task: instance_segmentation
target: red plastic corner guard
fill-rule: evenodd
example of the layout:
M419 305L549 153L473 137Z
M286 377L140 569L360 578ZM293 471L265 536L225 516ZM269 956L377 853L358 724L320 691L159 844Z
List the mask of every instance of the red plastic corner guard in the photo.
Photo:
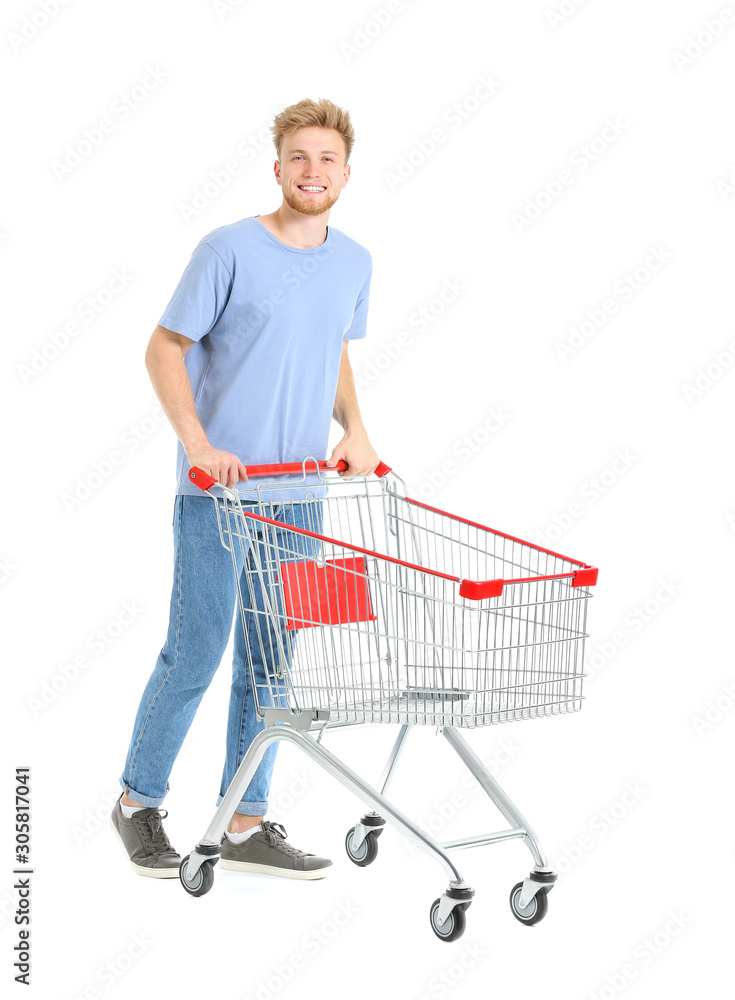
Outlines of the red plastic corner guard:
M381 461L378 465L374 471L374 475L380 479L393 469Z
M597 584L599 568L591 566L586 566L579 570L575 571L571 586L573 587L588 586L593 586Z
M203 491L208 490L216 481L214 478L202 470L196 467L191 467L189 471L189 479Z
M485 581L473 581L465 580L460 582L459 596L474 600L480 600L492 597L501 596L504 583L503 579L497 579Z

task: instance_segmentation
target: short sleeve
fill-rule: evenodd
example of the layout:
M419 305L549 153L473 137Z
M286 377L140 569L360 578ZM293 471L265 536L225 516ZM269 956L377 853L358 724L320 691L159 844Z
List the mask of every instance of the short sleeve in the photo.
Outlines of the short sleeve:
M367 318L369 302L369 297L372 273L372 257L371 259L368 273L356 303L352 321L349 327L343 335L343 340L360 339L366 337L367 327Z
M196 342L210 332L226 307L232 287L232 278L223 260L210 244L203 239L196 247L163 314L158 321L159 325L182 335Z

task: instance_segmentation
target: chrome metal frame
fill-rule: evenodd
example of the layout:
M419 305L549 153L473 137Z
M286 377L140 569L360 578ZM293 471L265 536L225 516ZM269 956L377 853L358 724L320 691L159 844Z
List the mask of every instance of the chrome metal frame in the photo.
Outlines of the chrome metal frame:
M187 879L194 880L202 864L217 857L226 828L253 776L267 747L276 741L285 740L301 748L308 756L362 800L379 816L440 865L450 879L447 892L472 890L449 855L449 851L522 838L532 855L534 866L530 876L524 880L519 906L524 909L546 882L539 882L534 876L556 877L547 862L535 832L473 750L453 727L439 727L441 733L499 810L511 825L510 829L443 843L439 843L387 799L385 793L408 734L409 725L402 725L376 789L322 745L321 739L329 724L320 727L317 739L306 727L319 720L315 711L302 713L295 725L267 715L265 729L255 737L238 768L203 837L191 853L187 863ZM437 921L441 925L459 901L445 894L441 895ZM376 828L357 822L351 844L357 852L368 833Z

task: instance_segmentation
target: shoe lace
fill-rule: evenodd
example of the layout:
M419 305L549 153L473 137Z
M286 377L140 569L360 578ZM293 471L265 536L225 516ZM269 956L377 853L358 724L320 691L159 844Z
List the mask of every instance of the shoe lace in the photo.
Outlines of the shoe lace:
M162 820L168 816L167 810L157 810L143 820L139 821L139 829L144 839L154 852L159 853L164 853L173 850L172 846L162 824Z
M304 853L286 842L287 833L283 825L272 821L262 821L261 826L262 830L269 845L277 848L285 853L301 857Z

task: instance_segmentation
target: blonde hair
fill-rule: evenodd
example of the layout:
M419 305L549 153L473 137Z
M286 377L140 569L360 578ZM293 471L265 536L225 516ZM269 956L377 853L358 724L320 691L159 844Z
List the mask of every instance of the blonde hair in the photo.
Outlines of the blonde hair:
M288 107L276 116L270 130L273 134L273 139L279 161L281 156L281 149L283 138L300 128L314 126L337 130L342 135L346 148L345 165L349 160L355 139L354 130L348 112L327 99L322 98L317 101L306 99Z

